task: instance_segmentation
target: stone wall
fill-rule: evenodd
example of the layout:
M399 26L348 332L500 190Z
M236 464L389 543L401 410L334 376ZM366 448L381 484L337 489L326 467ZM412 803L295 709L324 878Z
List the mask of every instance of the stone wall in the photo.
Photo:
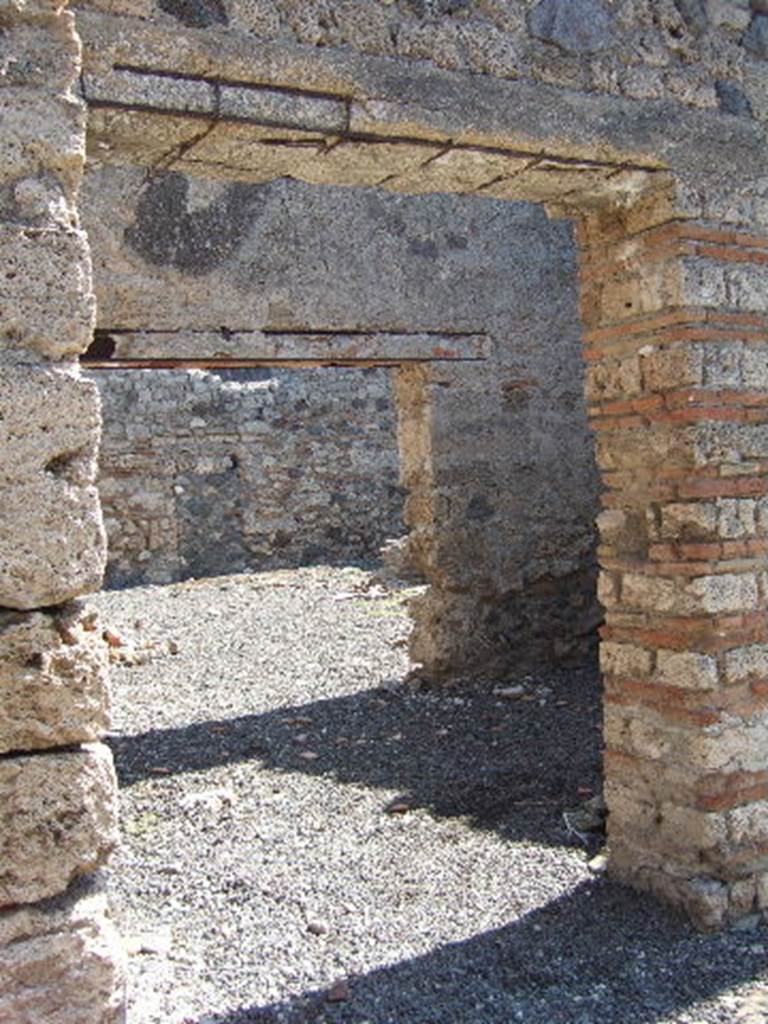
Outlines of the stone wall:
M377 190L318 188L291 181L244 185L195 180L173 172L147 176L131 167L91 167L86 176L83 207L93 247L100 338L120 338L140 328L167 332L177 350L191 352L203 332L254 329L273 331L480 331L489 337L489 367L472 371L478 382L466 412L486 425L483 436L436 419L447 453L456 450L461 466L451 512L463 525L488 536L499 582L491 585L475 638L477 650L498 647L526 658L570 656L592 641L600 615L595 601L594 522L598 504L593 442L586 420L575 283L575 249L570 225L550 220L535 206L452 196L395 196ZM297 508L306 496L303 446L334 459L327 443L345 423L345 406L361 431L349 469L353 480L366 475L377 483L372 492L353 485L357 498L335 507L332 499L317 518L306 506L300 514L306 528L318 526L312 540L285 540L290 530L258 526L258 504L271 501L263 490L253 504L241 539L230 544L235 566L246 548L263 560L269 540L279 542L268 564L301 556L306 547L329 549L325 527L347 519L349 540L361 535L360 521L380 498L392 510L394 413L365 370L302 370L302 416L316 437L283 432L282 412L291 401L284 372L269 413L235 472L231 470L229 442L216 437L210 472L236 500L236 480L261 481L266 468L278 475L276 494ZM138 387L132 387L137 410L111 411L108 386L102 491L112 520L113 579L125 578L139 538L126 515L116 515L117 502L139 507L147 465L169 442L151 434L153 394ZM162 512L172 549L181 550L185 533L203 558L209 540L194 533L190 511L204 477L174 497L156 479L145 496L164 510L174 504L178 515ZM133 431L135 454L123 458L124 447L116 431ZM447 376L437 389L445 400L455 387ZM181 391L175 396L175 416L185 415ZM156 531L147 550L156 552L163 545ZM224 569L224 551L206 564ZM248 401L260 402L266 393L259 385ZM199 414L218 432L217 415ZM231 405L230 423L247 414ZM201 439L207 428L190 428L189 436ZM161 575L171 569L163 559L155 565ZM468 452L484 463L475 473ZM386 465L387 480L378 480L378 467ZM263 428L271 421L277 432L270 437ZM139 478L131 482L129 464L138 469ZM365 549L353 539L351 556ZM128 519L125 534L116 521Z
M95 481L101 407L96 387L80 376L77 358L92 338L94 307L88 244L77 215L77 193L84 161L85 108L71 90L78 76L80 50L72 16L54 2L0 3L0 379L0 443L3 498L0 517L0 1021L45 1021L54 1024L115 1024L122 1019L122 949L109 916L98 872L118 842L116 783L111 751L100 741L110 727L107 648L97 617L81 599L100 586L105 560L105 539Z
M386 369L335 369L303 370L111 370L91 373L102 394L104 418L99 485L109 542L107 585L115 586L319 563L328 564L374 560L384 539L404 534L393 399Z
M77 6L131 16L156 25L171 37L181 28L206 29L211 33L230 31L262 38L353 50L365 54L400 57L449 69L515 80L525 78L569 89L647 101L665 98L698 109L718 109L741 116L768 117L768 92L761 62L768 52L768 9L763 0L601 0L376 0L362 5L358 0L89 0Z

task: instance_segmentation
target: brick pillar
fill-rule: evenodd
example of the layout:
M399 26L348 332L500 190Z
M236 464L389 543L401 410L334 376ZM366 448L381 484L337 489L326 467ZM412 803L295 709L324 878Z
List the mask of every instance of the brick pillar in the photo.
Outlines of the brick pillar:
M684 907L698 925L707 929L768 908L768 581L765 570L768 547L768 238L749 231L660 215L647 206L622 216L592 215L581 223L582 295L590 409L605 490L600 518L601 599L607 612L600 658L605 682L605 767L611 875Z
M429 363L398 369L395 380L402 485L408 490L404 516L409 529L409 556L430 583L425 595L412 602L413 629L409 651L419 676L434 680L480 667L490 668L500 655L493 622L494 606L503 587L505 566L494 547L498 514L498 476L494 464L495 430L499 419L497 390L487 365Z
M117 843L114 770L109 749L98 741L108 727L107 655L97 618L78 598L100 586L106 546L95 482L101 411L96 386L80 378L76 357L91 341L93 312L88 244L77 223L76 198L84 157L85 115L70 91L79 71L79 47L71 15L45 0L11 0L0 5L1 64L0 95L0 473L0 849L0 1022L43 1021L50 1024L111 1024L123 1018L121 952L96 872Z

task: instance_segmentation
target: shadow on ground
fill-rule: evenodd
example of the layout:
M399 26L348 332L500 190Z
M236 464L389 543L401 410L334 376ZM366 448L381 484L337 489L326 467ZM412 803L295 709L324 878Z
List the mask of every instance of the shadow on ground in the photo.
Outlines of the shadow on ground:
M692 1010L689 1021L756 1022L768 1021L768 1002L754 986L763 1015L744 1016L737 1005L707 1008L700 1018L695 1008L728 988L756 978L766 963L759 933L707 937L695 935L681 919L637 895L603 880L588 882L511 925L436 950L426 955L348 979L330 979L330 987L278 1004L244 1007L226 1014L207 1014L194 1024L438 1024L634 1024L653 1024ZM348 987L347 999L336 1004L327 1000L338 980Z
M204 770L236 762L253 761L258 769L303 773L398 792L397 802L428 810L437 817L462 817L475 827L493 830L508 839L529 838L559 846L568 841L561 810L580 803L600 786L599 692L596 672L592 666L552 675L548 694L530 685L521 698L502 698L489 689L467 686L419 693L406 685L361 691L347 696L280 708L263 714L203 722L112 739L121 786L126 787L143 778Z
M575 841L563 824L563 809L583 801L586 789L600 788L599 690L594 666L551 674L548 694L529 684L523 698L503 698L486 688L465 686L437 692L416 692L406 685L370 689L348 695L225 720L214 720L113 739L122 786L156 775L204 771L227 764L253 762L255 771L303 773L376 788L396 791L402 801L438 817L457 817L476 828L489 829L510 841L530 841L533 859L541 845L561 846ZM768 1003L755 981L766 973L766 930L702 937L693 932L684 920L648 899L599 877L505 926L353 978L328 978L328 987L276 1003L245 1006L227 1013L211 1011L188 1024L516 1024L767 1024ZM723 995L730 987L749 982L759 1004L750 1016ZM338 979L348 986L347 999L333 1004L327 997Z

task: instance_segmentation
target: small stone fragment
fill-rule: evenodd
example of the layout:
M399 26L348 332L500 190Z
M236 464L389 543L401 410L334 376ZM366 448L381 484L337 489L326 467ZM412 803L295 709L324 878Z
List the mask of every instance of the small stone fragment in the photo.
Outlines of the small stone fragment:
M609 47L614 41L609 15L598 0L542 0L531 12L529 24L532 34L546 42L552 43L568 53L581 54L592 53Z
M744 47L757 57L764 59L768 59L768 14L756 14L743 38L743 43Z
M348 1000L350 996L350 989L346 980L342 979L335 982L328 991L326 997L326 1002L333 1003L344 1002Z
M588 869L591 873L596 875L605 873L607 868L608 858L606 852L601 852L590 860L587 865Z
M752 109L749 99L741 86L735 82L718 79L715 83L715 90L721 111L735 116L752 117Z
M386 812L390 814L404 814L413 810L412 806L409 802L401 800L397 800L386 807Z
M732 930L744 932L745 931L752 931L757 929L761 922L762 918L760 914L750 914L735 921L731 926Z
M189 793L182 797L180 803L183 809L189 811L201 811L217 814L232 807L237 802L237 796L234 790L228 787L216 787L208 789Z
M121 648L125 646L125 640L117 631L109 627L106 627L103 632L103 638L110 647L115 648Z
M323 920L313 920L307 923L307 930L310 934L318 936L328 935L330 928L327 922Z
M706 29L708 25L708 18L705 0L675 0L675 4L683 20L690 31L697 35L703 33Z
M501 687L494 689L494 695L503 699L516 699L523 696L525 693L525 687L518 685L515 686Z
M126 952L129 956L141 954L169 955L172 945L172 935L169 927L153 932L146 932L125 936L124 943Z

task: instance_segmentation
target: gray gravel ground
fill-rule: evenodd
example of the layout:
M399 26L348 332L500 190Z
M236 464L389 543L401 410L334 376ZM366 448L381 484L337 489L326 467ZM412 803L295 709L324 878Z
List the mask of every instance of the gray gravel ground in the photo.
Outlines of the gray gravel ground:
M121 781L124 846L112 873L117 915L130 948L130 1024L512 1024L765 1024L768 1020L768 930L735 931L718 937L699 937L678 917L588 871L587 861L594 852L564 825L563 814L600 787L599 697L595 667L508 679L523 692L502 694L481 680L430 693L405 684L407 619L401 593L365 590L369 579L361 570L316 568L106 593L98 599L106 617L128 641L115 668L116 733L112 740Z

